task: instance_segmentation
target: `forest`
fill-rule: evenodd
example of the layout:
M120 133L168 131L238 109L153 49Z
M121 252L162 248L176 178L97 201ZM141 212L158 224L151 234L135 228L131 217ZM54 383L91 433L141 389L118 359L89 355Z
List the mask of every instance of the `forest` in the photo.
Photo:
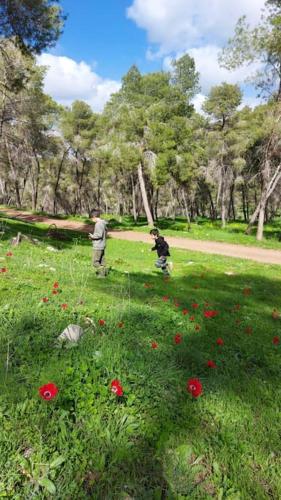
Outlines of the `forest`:
M281 8L279 0L268 0L259 25L250 30L245 17L238 21L233 36L220 54L219 64L231 70L257 61L262 70L253 75L252 83L262 100L254 109L242 105L243 95L240 86L223 82L211 89L203 106L203 114L197 114L191 101L199 90L199 77L193 58L186 54L172 61L170 70L142 75L134 64L123 78L120 91L112 95L102 113L95 113L87 103L77 100L69 107L62 107L44 92L44 75L47 69L36 64L36 55L54 44L61 32L65 19L60 8L46 7L50 2L38 2L42 10L32 17L29 29L23 11L15 12L16 2L2 2L0 35L0 204L55 214L88 214L94 205L105 213L118 215L129 214L137 221L140 215L145 215L151 227L159 217L175 218L178 214L186 217L187 225L201 216L220 221L223 229L229 221L242 220L248 223L247 232L256 231L257 240L263 239L264 224L280 216L281 200L280 124L281 112ZM14 3L14 13L9 12L8 6Z

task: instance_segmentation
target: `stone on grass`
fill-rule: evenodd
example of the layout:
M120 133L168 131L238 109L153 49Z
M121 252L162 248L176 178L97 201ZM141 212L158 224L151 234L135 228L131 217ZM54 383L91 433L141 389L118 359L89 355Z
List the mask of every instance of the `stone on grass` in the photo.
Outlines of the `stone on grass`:
M77 342L78 342L81 337L83 334L83 330L79 325L75 325L71 324L59 335L58 340L62 341Z
M58 252L60 251L52 246L48 246L47 249L48 250L52 252Z

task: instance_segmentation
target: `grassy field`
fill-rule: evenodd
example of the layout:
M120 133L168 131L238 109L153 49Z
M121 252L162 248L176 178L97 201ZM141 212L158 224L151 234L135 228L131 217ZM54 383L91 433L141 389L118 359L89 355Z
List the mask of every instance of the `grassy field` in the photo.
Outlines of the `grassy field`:
M281 336L281 320L272 318L272 309L281 310L281 282L280 267L181 251L173 251L174 273L167 283L154 267L154 256L146 244L108 240L108 260L113 269L107 280L98 280L91 267L91 247L85 236L71 233L64 242L46 239L46 228L2 219L0 262L0 293L1 324L0 329L1 384L0 393L0 496L15 499L131 499L158 500L209 499L246 500L279 499L281 495L280 462L280 379L281 345L273 344L273 338ZM68 324L80 324L86 332L77 345L58 348L56 338ZM38 396L39 387L49 382L55 383L59 389L58 397L48 402ZM39 239L38 245L25 241L17 248L10 248L9 239L19 230ZM187 380L198 377L203 386L203 394L195 400L186 390ZM111 392L110 386L113 379L120 379L125 394L120 398ZM219 311L215 318L205 318L205 310ZM59 294L52 295L54 281L59 283ZM176 345L174 337L179 332L183 341ZM208 368L207 361L214 361L217 368ZM219 337L225 345L216 344Z
M249 246L255 246L264 248L281 250L281 221L279 218L272 222L265 225L264 230L264 239L260 242L256 240L256 227L253 227L250 235L244 234L248 224L241 221L229 222L225 229L221 229L221 220L211 221L210 219L198 218L196 222L191 223L190 229L188 230L186 219L182 217L178 217L174 220L165 218L160 218L155 225L159 228L162 234L168 236L183 237L201 240L223 242L233 244L239 244ZM139 231L148 233L150 229L147 225L147 221L145 217L140 217L136 224L131 216L124 216L120 218L112 215L104 216L109 222L109 228L114 229ZM88 217L59 215L54 218L88 223L92 221ZM49 214L42 212L33 212L39 215L45 215L52 218ZM6 207L2 206L3 210Z
M281 221L280 219L265 225L263 241L259 242L256 239L256 228L254 226L250 235L244 234L248 224L241 221L229 222L224 230L221 227L221 221L212 221L208 219L198 218L197 222L192 222L189 231L187 226L186 221L183 217L178 217L174 220L165 218L160 218L155 225L160 229L162 234L168 236L175 236L201 240L208 240L250 246L255 246L264 248L281 250ZM111 229L131 230L145 232L149 232L150 228L147 225L147 221L145 217L140 217L136 224L131 216L124 216L120 219L114 216L108 216ZM90 222L89 218L80 216L74 217L61 216L58 218L80 221Z

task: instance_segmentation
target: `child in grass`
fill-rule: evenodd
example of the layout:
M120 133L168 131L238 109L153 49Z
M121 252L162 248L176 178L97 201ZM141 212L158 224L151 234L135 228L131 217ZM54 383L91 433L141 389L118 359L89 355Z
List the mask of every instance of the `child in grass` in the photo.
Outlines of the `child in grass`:
M95 225L94 233L89 233L89 237L93 242L93 265L96 269L96 273L98 277L105 277L108 273L108 269L106 268L105 257L106 240L107 232L107 222L100 218L100 210L94 208L91 213L91 217Z
M164 237L160 236L159 233L158 229L153 229L149 232L155 242L155 246L151 249L153 251L157 250L158 258L156 262L155 261L155 266L160 269L161 268L163 273L165 276L169 276L169 272L168 268L167 257L170 256L168 243L165 241Z

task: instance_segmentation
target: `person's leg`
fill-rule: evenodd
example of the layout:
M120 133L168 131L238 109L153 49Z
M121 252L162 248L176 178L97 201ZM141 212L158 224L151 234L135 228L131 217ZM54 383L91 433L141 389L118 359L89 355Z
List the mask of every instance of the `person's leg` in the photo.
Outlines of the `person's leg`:
M166 257L161 257L161 267L162 271L165 276L168 276L169 274L168 268L167 261Z
M164 257L159 257L155 263L155 266L160 269L162 269L163 274L167 276L169 275L169 272L167 266L167 259Z
M102 254L103 251L94 249L93 254L93 265L96 269L96 273L99 274L101 266Z
M105 249L101 251L100 264L100 273L104 276L108 274L108 270L106 268Z

